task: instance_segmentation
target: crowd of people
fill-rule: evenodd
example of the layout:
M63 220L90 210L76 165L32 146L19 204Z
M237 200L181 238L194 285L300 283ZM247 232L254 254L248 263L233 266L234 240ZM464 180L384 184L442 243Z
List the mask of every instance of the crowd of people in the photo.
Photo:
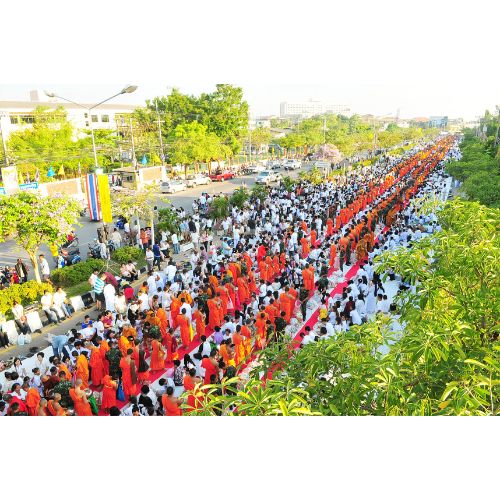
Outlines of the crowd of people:
M52 339L53 355L46 359L40 355L31 373L26 373L21 360L16 360L3 388L0 409L2 415L160 415L174 416L196 411L202 403L204 391L195 388L236 376L260 351L290 332L292 323L301 324L319 308L319 324L301 333L301 345L333 336L338 332L365 321L377 312L389 314L394 308L380 278L373 270L373 258L381 252L419 239L423 233L437 229L435 220L419 219L409 202L436 167L440 165L453 144L453 138L445 138L418 151L403 160L392 159L367 170L355 170L340 178L317 185L300 181L290 193L282 186L270 188L265 199L250 199L241 210L233 206L230 216L216 227L223 233L219 241L215 238L212 220L198 210L192 215L183 214L183 230L190 233L194 248L188 261L175 264L167 249L158 259L148 241L144 249L153 253L152 265L148 266L147 278L136 292L125 277L138 274L132 262L123 266L121 284L109 273L94 272L91 281L95 293L98 317L85 317L79 330ZM330 297L331 272L343 274L355 263L360 270L349 281L341 297Z

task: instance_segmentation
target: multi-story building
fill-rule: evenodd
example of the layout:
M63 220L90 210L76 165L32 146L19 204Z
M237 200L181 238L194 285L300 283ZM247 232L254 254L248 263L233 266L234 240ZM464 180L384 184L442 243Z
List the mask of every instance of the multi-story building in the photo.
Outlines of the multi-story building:
M48 98L41 90L35 90L30 92L30 101L0 101L0 116L2 132L5 139L13 132L31 127L34 121L34 116L33 112L36 107L43 106L53 110L62 107L66 111L68 119L73 123L77 136L81 130L89 130L91 125L95 129L104 129L117 130L117 121L122 121L123 116L131 113L139 106L135 105L114 103L105 103L89 112L88 110L75 104L57 100L57 98ZM90 107L94 104L81 104L86 107Z
M308 118L316 115L327 114L340 114L349 116L351 113L349 106L340 104L330 104L317 100L309 99L308 101L302 102L280 102L280 116L283 118Z

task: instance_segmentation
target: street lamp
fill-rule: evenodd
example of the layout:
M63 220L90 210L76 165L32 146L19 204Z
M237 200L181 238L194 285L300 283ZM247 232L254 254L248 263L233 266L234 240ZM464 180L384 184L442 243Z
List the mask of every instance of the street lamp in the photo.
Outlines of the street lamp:
M127 85L118 93L112 96L105 99L94 105L89 107L76 102L58 95L54 92L44 91L45 95L51 98L57 98L76 105L88 111L89 120L92 142L93 151L94 159L94 165L97 169L98 165L97 154L96 149L94 133L92 122L92 117L90 112L94 109L103 104L120 95L133 93L138 87L134 85Z

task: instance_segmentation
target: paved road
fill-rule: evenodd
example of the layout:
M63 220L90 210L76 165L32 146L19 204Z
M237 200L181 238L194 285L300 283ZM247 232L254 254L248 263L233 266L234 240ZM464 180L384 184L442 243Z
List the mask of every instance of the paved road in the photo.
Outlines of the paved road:
M207 192L211 194L227 193L231 193L236 189L242 186L250 188L255 185L255 180L257 173L252 175L240 176L231 180L222 182L213 182L207 185L190 188L185 191L167 195L159 195L155 203L161 209L169 204L166 200L170 200L174 206L183 208L187 211L191 210L193 200L198 198L202 192ZM90 221L88 217L80 217L78 221L81 227L75 226L75 230L78 236L81 256L84 261L87 257L88 244L94 240L97 236L97 230L103 223ZM21 248L13 241L9 241L0 244L0 266L14 266L16 262L17 258L21 257L30 267L29 278L34 278L28 256L25 251ZM39 252L45 254L52 270L55 266L50 251L47 246L42 246ZM300 171L308 170L312 167L308 165L299 170L288 172L282 170L278 171L284 176L289 175L292 177L296 177Z

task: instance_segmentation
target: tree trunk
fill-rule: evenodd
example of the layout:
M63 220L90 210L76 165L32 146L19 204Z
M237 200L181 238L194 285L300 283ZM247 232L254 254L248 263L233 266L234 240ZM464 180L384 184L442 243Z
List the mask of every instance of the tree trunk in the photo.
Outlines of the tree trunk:
M39 271L38 262L36 258L36 255L37 251L32 252L34 253L28 252L27 252L31 262L35 276L35 280L39 283L41 283L41 280Z

